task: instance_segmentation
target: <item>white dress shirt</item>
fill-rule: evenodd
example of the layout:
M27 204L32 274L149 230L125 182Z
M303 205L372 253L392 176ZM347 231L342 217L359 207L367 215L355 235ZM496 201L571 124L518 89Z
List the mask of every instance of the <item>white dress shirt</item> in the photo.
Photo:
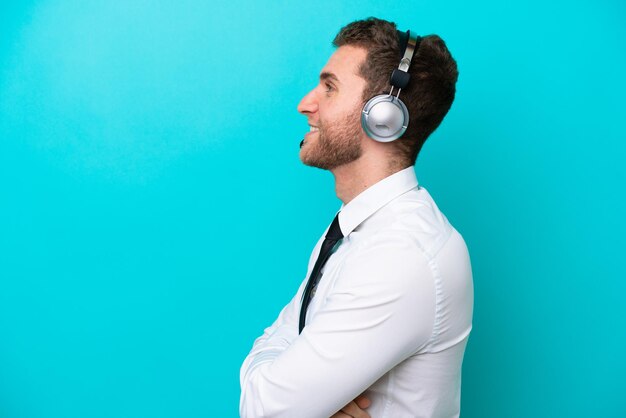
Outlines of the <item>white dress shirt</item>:
M461 368L465 347L472 327L473 287L469 254L463 238L440 211L426 189L418 185L413 165L377 182L340 208L339 223L344 237L325 265L315 294L308 308L305 329L298 335L298 324L302 295L328 228L316 244L310 257L307 274L293 298L281 311L277 319L255 341L240 370L240 413L241 417L328 418L363 392L372 402L366 411L374 418L429 417L458 417L460 408Z

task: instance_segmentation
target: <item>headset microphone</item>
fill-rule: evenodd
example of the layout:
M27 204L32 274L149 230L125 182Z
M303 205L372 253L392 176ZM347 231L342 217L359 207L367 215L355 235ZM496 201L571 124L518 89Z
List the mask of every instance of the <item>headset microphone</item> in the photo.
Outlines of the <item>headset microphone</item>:
M410 80L410 76L408 72L414 52L418 49L422 38L409 30L405 33L398 32L401 48L404 46L404 52L397 69L394 69L390 77L391 89L389 93L372 97L364 106L361 115L361 124L366 134L371 138L380 142L390 142L401 137L407 129L409 122L409 114L406 106L399 97L401 90L407 86ZM398 90L396 96L392 95L395 86Z

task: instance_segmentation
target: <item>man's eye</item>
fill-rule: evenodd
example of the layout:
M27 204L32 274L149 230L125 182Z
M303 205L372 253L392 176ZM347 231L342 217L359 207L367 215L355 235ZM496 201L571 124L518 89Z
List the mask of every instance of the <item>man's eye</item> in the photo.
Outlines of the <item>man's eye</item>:
M326 89L327 87L326 91L327 93L332 91L333 90L333 86L327 83L326 85L325 83Z

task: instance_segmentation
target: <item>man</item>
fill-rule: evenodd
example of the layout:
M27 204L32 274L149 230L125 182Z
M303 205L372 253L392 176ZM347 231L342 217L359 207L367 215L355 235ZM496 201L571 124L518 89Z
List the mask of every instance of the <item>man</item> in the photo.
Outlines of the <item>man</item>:
M307 274L295 296L282 310L274 323L257 338L240 371L241 390L240 413L242 417L326 418L331 417L459 417L461 365L472 322L473 288L469 255L464 240L439 209L425 188L418 184L413 167L421 146L442 120L453 102L458 71L445 43L437 35L402 37L393 23L371 17L343 27L332 43L338 48L321 71L319 84L302 99L297 110L307 117L310 130L301 143L300 158L304 164L331 171L335 178L335 191L342 204L338 214L312 251ZM406 129L362 117L364 106L375 95L391 96L390 74L396 69L410 75L408 84L402 74L394 74L392 83L404 86L398 96L405 103L410 119ZM398 140L384 134L388 129L401 134Z

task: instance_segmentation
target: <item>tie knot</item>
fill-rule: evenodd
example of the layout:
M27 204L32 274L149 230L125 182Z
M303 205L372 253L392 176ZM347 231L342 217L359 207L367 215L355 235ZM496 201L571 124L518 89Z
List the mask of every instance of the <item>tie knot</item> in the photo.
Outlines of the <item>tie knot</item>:
M334 240L339 240L343 238L344 237L342 232L340 228L338 217L339 217L339 212L338 212L331 224L328 231L326 235L326 238Z

